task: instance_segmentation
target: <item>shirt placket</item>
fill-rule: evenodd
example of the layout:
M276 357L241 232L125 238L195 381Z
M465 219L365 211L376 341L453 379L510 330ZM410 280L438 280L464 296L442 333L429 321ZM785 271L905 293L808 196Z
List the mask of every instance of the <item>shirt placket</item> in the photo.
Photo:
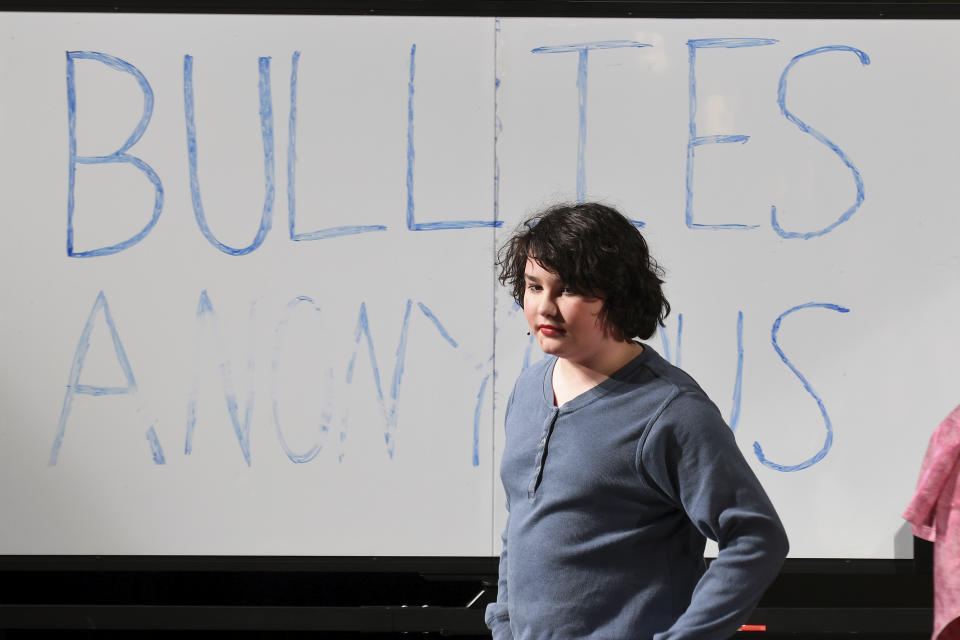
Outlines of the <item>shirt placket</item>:
M544 420L541 431L541 437L537 446L536 456L533 475L528 485L528 499L533 500L542 479L543 468L547 454L549 442L555 426L559 413L559 409L554 407Z

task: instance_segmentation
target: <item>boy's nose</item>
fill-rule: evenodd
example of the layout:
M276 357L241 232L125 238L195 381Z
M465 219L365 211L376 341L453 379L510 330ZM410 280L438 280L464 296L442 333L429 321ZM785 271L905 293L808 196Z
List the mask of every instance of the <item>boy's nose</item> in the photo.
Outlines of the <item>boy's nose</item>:
M554 317L557 313L557 306L553 298L548 295L543 295L540 301L539 310L541 315L548 317Z

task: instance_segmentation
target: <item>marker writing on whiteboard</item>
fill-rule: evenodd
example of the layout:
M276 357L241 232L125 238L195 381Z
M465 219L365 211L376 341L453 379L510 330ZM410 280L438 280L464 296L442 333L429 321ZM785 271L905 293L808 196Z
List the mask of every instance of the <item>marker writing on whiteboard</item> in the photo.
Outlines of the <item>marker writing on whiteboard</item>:
M94 257L110 255L124 250L140 242L156 225L163 207L164 191L160 178L150 165L139 158L126 153L144 135L152 116L154 101L153 91L145 76L135 67L126 61L103 53L88 51L67 51L67 71L66 69L69 148L69 176L67 218L67 255L71 257ZM144 228L128 239L109 246L85 250L77 250L74 245L74 220L76 184L76 168L78 164L96 165L110 163L128 163L140 170L155 187L155 197L152 215ZM77 122L75 60L93 60L104 64L113 69L132 75L140 86L144 99L143 113L135 129L121 147L113 153L103 156L85 156L77 154Z
M866 53L856 48L842 45L833 45L821 47L799 54L792 59L782 73L779 83L777 99L782 115L797 126L801 131L810 135L833 151L851 171L856 187L856 201L837 220L822 229L808 232L794 232L783 229L779 222L776 206L771 206L771 223L775 231L783 238L793 238L808 239L826 234L845 222L855 213L864 201L864 187L862 178L860 173L846 153L824 135L795 116L786 106L787 77L790 71L798 61L806 57L834 51L843 51L854 53L862 65L870 65L870 58Z
M654 45L628 40L608 40L575 44L568 44L537 47L531 51L536 54L547 54L577 52L578 56L577 77L578 113L577 178L576 182L577 202L581 203L586 200L586 163L587 125L587 109L588 51L593 50L602 50L624 48L646 48ZM644 223L639 221L631 220L635 227L643 227Z
M239 248L230 247L216 238L208 224L201 197L198 173L198 146L196 121L194 110L193 56L185 55L183 64L184 102L191 198L196 221L204 237L215 247L228 255L241 256L252 252L262 245L272 226L272 214L275 194L274 181L274 161L273 118L270 76L270 57L261 57L258 62L259 76L258 90L260 111L261 135L263 144L265 189L263 206L260 223L255 236L250 245Z
M762 38L710 38L706 39L692 39L687 42L689 53L689 137L687 147L686 178L686 197L685 220L687 227L693 229L734 229L743 230L756 228L760 225L748 225L736 223L712 224L694 223L693 199L694 195L694 168L695 152L698 147L709 144L746 143L749 139L749 135L698 135L696 123L697 105L697 96L695 63L697 50L703 48L718 48L731 49L771 45L777 43L776 39Z
M792 465L784 465L773 462L767 458L761 445L755 441L753 445L755 454L759 461L766 466L777 471L788 472L797 471L808 468L821 460L826 456L833 444L833 426L822 399L814 390L807 379L790 360L779 345L778 340L781 323L786 317L804 309L815 308L822 308L842 313L849 313L849 309L835 304L823 303L805 303L794 307L781 314L774 323L771 330L771 341L775 350L781 359L800 381L807 392L812 396L816 403L823 419L826 431L824 444L820 451L802 462Z

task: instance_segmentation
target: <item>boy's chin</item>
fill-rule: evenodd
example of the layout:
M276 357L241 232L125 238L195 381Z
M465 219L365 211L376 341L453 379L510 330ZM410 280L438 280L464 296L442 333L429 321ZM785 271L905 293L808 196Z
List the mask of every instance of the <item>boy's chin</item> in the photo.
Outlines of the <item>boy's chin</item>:
M562 344L559 344L559 341L555 339L548 339L538 339L538 344L540 348L545 354L554 355L559 357L563 357L563 354L566 350Z

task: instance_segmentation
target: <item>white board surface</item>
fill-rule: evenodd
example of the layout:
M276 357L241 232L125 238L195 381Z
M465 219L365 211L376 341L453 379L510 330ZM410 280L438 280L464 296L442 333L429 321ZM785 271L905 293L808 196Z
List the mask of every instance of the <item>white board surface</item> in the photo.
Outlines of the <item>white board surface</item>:
M664 268L673 314L649 344L697 378L721 409L787 525L793 557L902 558L912 554L900 514L910 499L929 434L956 402L960 271L956 126L960 93L949 75L960 25L910 22L3 14L0 18L0 207L3 213L0 342L5 363L0 396L0 554L344 555L496 555L504 516L497 472L502 444L502 407L518 372L540 354L491 266L495 247L525 215L557 201L598 198L637 219Z

